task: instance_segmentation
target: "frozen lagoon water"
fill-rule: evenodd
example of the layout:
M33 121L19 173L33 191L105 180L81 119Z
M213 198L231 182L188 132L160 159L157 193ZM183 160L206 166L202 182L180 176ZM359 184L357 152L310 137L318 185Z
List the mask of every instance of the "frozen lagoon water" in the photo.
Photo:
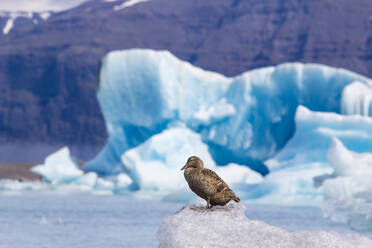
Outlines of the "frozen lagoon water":
M157 247L158 245L155 234L163 218L173 214L181 208L183 204L141 199L120 195L115 195L69 194L50 192L28 192L17 195L0 194L0 248L14 247L31 248L51 247L55 248L76 247L92 248L111 247ZM246 214L250 220L259 220L271 225L277 226L290 231L317 230L327 230L342 233L354 232L345 224L339 224L323 218L321 210L315 207L288 207L262 206L246 204ZM372 237L371 233L363 233L367 236Z

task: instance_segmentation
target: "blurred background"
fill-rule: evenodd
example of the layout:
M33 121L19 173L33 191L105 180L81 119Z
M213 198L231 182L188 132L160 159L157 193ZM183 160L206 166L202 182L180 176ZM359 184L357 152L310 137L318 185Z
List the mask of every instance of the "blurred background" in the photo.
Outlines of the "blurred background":
M103 0L81 1L73 0L41 0L37 1L15 0L0 0L0 163L41 162L46 155L65 145L69 145L73 155L83 161L93 158L102 148L107 136L101 112L96 99L97 70L100 59L109 51L132 48L149 48L157 50L168 50L178 57L204 69L218 72L228 76L234 76L251 69L295 61L319 63L351 70L368 77L372 77L372 9L370 0L340 1L272 0L259 1L251 0L227 0L223 1L209 0L171 0L127 1Z

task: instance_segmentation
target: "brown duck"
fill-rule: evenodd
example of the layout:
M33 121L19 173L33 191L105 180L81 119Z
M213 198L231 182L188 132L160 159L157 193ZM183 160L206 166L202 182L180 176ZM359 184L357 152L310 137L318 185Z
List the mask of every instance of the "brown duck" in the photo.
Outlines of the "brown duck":
M181 170L185 170L184 173L185 178L191 190L199 196L207 201L207 209L217 205L224 206L231 200L239 202L240 200L223 180L213 171L209 169L204 168L202 160L195 156L191 156L187 161L186 165L181 168Z

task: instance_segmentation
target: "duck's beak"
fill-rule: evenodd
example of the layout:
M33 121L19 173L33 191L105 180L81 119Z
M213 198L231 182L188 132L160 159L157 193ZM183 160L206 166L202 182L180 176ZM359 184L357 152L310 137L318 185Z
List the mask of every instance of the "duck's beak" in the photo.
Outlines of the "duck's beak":
M182 170L186 169L188 165L187 164L185 165L180 169Z

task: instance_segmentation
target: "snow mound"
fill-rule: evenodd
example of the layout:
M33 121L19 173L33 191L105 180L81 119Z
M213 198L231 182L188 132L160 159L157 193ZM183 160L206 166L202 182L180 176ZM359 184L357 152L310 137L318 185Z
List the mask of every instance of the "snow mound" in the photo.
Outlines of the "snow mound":
M330 217L333 221L340 222L348 222L350 226L358 230L372 230L372 153L357 153L350 151L344 146L340 140L334 137L328 151L328 159L334 170L334 174L335 178L331 178L326 180L323 185L324 197L324 201L322 205L323 212L326 217Z
M285 145L295 132L294 116L298 105L303 105L311 110L341 113L341 98L344 87L357 81L370 87L371 83L369 79L348 71L329 67L324 65L292 63L249 71L238 76L230 78L217 73L206 71L178 59L167 51L160 51L134 49L111 52L103 58L99 76L99 87L97 95L104 117L109 137L104 148L96 158L86 164L85 169L107 174L118 173L121 167L121 154L143 143L151 137L168 128L168 124L176 121L183 123L186 127L199 134L209 150L212 157L219 166L234 163L243 164L263 174L269 173L262 161L272 158ZM347 106L350 101L345 92L344 101Z
M353 247L361 247L366 248L372 246L372 241L367 238L357 234L341 235L320 230L299 232L292 233L280 228L266 224L262 222L249 220L244 213L245 208L243 204L238 204L232 203L222 207L215 207L206 211L202 206L196 205L186 205L175 214L164 219L161 224L157 232L157 238L159 242L159 247L163 248L172 247L240 247L263 247L268 248L273 247L316 248Z
M41 176L46 180L54 184L59 183L68 183L76 180L84 174L82 170L79 169L75 162L71 159L69 150L66 146L56 152L47 156L45 160L44 164L38 165L32 168L31 167L31 171Z

